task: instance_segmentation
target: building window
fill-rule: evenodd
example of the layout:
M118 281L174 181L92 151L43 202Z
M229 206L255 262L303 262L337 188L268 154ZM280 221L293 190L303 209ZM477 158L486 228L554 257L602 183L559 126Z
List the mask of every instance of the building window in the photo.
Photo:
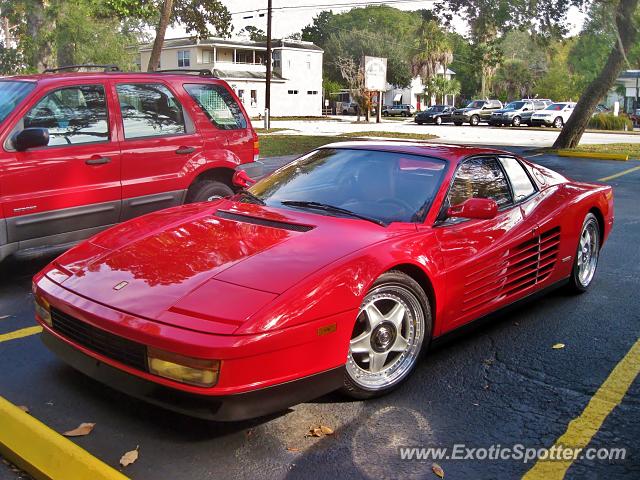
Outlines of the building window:
M237 92L237 94L242 103L244 103L244 91L243 89L239 89Z
M212 50L204 50L203 53L203 63L207 64L211 64L214 63L214 51Z
M307 94L310 95L317 95L318 93L318 91L307 91Z
M288 90L288 94L293 95L293 94L297 95L298 94L298 90Z
M273 68L280 68L281 66L281 52L279 51L274 51L272 54L272 60L273 60L272 64Z
M308 55L306 57L306 66L309 71L311 68L311 57L312 56Z
M250 64L254 63L253 62L253 51L251 50L237 50L236 52L235 63Z
M257 105L257 90L252 90L250 91L251 99L251 105L252 107L256 107Z
M181 68L190 67L190 51L188 50L184 50L182 51L178 51L178 67Z

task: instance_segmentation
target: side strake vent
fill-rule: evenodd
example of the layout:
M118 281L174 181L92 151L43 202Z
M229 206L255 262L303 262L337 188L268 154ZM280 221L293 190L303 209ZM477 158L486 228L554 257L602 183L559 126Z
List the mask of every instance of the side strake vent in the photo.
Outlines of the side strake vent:
M306 232L313 229L313 226L290 223L249 216L226 211L218 210L216 214L219 218L252 224L282 229L299 232Z
M463 301L463 311L465 312L477 309L485 304L502 300L545 280L549 277L556 265L560 240L560 228L556 227L517 246L508 250L488 265L467 275L465 286L465 295Z

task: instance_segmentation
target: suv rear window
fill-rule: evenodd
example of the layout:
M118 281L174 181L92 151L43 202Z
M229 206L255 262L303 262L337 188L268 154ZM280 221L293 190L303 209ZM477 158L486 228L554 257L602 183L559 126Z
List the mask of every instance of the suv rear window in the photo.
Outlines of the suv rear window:
M223 86L212 84L187 84L183 87L200 107L210 120L216 127L224 130L243 129L247 127L247 122L239 106L230 93Z
M0 81L0 122L2 122L27 95L34 89L36 85L34 82L12 81Z

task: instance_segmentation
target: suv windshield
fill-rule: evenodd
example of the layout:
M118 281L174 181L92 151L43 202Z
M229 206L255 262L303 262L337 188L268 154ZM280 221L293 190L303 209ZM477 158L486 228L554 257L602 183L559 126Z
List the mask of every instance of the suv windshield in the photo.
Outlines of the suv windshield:
M446 161L434 158L393 152L353 149L338 149L324 148L311 153L282 168L251 187L250 192L270 206L307 210L313 213L343 216L336 208L346 210L356 215L385 223L398 222L415 222L423 220L440 185L446 166ZM332 207L332 210L316 208L321 205Z
M0 81L0 122L2 122L14 109L36 86L35 82L15 81Z
M512 102L508 104L505 108L506 109L519 110L525 106L525 102L519 101L515 101L517 102Z
M486 102L484 101L473 101L467 105L467 108L480 108L485 105Z

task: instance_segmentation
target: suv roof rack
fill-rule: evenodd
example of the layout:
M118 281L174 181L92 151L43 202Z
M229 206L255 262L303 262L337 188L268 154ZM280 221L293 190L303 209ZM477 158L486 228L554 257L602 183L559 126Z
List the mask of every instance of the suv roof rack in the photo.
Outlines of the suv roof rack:
M177 74L191 74L196 73L200 76L207 77L213 77L217 78L217 76L213 74L212 70L206 69L164 69L160 70L153 71L148 73L154 73Z
M100 69L106 72L120 72L120 68L114 64L77 64L73 65L69 65L55 68L48 68L43 71L43 73L54 73L66 71L71 70L78 70L82 68Z

